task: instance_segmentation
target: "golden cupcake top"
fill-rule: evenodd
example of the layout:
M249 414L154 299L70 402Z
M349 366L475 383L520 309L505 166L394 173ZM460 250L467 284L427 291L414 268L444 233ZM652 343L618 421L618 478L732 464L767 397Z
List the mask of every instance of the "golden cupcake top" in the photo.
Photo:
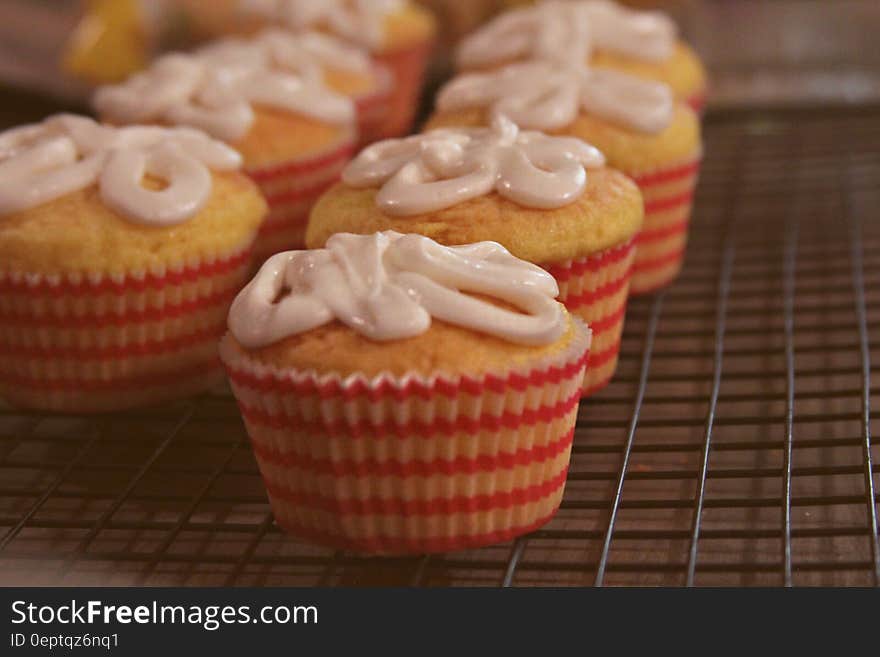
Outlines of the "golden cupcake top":
M354 188L342 183L336 185L321 197L311 211L306 234L306 245L310 248L322 247L334 233L347 232L366 234L387 230L425 235L445 245L460 245L483 241L498 241L515 256L534 263L552 263L580 257L625 243L639 232L644 216L642 197L635 183L620 172L606 167L590 171L582 194L569 205L550 209L524 207L494 192L468 200L442 210L407 216L389 215L378 208L376 188Z
M580 140L521 130L503 114L498 114L489 128L455 128L436 130L406 138L386 140L369 146L347 165L342 174L343 181L353 188L377 188L376 204L385 214L403 216L438 211L493 192L524 207L548 209L568 205L581 196L587 182L587 170L602 167L605 159L597 149Z
M245 136L255 123L258 106L284 111L334 125L352 125L355 119L355 108L352 100L324 85L324 67L367 73L372 65L365 54L330 38L316 33L297 35L275 30L265 32L253 38L223 40L190 54L177 53L164 56L147 69L122 84L102 87L94 95L94 105L105 120L120 124L154 122L197 127L220 139L235 141Z
M677 29L673 21L661 12L636 11L606 0L550 0L534 6L513 10L501 15L463 41L457 51L457 62L460 67L467 69L492 67L514 61L533 60L564 62L585 62L595 50L605 50L648 62L661 62L672 56L677 40Z
M95 185L104 204L131 222L157 227L179 224L195 216L211 197L213 185L211 171L232 171L241 168L241 156L229 147L194 129L137 126L118 128L102 125L86 117L62 114L50 118L41 123L24 126L0 133L0 218L33 208ZM145 186L144 179L162 180L164 184L160 189Z
M376 341L402 340L426 333L433 319L523 345L545 345L557 341L566 331L568 321L563 308L555 299L559 291L554 278L543 269L514 257L498 243L486 242L452 247L444 246L424 236L389 231L367 235L340 233L331 237L324 248L276 254L265 263L256 276L235 299L229 314L230 334L245 348L258 349L337 321L361 335Z
M563 128L573 123L581 112L595 115L639 132L654 134L661 132L669 126L673 118L674 100L671 89L662 83L644 80L611 70L592 69L580 64L562 64L545 61L532 61L513 64L487 72L466 73L458 76L440 90L436 105L440 112L456 112L475 108L489 110L492 115L503 114L525 128L547 131Z

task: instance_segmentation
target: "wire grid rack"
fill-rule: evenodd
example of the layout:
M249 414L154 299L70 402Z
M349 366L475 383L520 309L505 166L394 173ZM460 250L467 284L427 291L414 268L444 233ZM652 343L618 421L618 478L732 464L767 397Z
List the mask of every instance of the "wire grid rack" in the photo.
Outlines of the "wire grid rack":
M880 581L877 518L878 445L871 442L877 394L870 377L880 361L870 330L880 321L880 162L880 109L838 112L750 113L710 116L706 126L706 153L686 267L679 281L662 295L634 300L628 315L619 373L611 387L581 405L566 493L559 515L543 529L514 543L460 553L408 559L371 558L314 547L283 534L275 527L237 409L225 391L154 410L106 417L47 416L0 410L0 583L26 585L877 585Z

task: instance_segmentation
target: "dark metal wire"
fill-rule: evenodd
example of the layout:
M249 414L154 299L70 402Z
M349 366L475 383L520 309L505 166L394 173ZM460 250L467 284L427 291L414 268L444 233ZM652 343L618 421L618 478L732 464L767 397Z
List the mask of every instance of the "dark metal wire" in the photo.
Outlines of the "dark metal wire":
M196 410L195 404L191 404L140 468L130 480L111 506L103 513L87 534L64 560L60 568L62 576L73 567L77 559L86 553L90 545L105 527L112 517L122 506L130 496L139 483L195 414Z
M631 417L616 487L613 497L608 523L605 532L602 550L597 568L594 584L598 587L603 586L618 512L620 507L624 485L633 448L636 431L647 386L657 329L665 295L661 293L655 297L644 341L642 363L640 370L639 382Z
M705 429L695 509L693 515L692 530L688 560L686 585L690 587L695 583L699 541L703 509L706 504L705 498L707 478L711 449L712 434L721 384L724 353L724 337L727 319L727 309L735 252L735 243L732 231L732 226L728 226L723 252L716 303L717 313L712 386L707 414L705 420Z
M794 328L794 305L796 290L796 261L798 230L797 217L789 216L786 231L786 241L784 255L785 268L784 281L784 316L786 375L786 408L783 462L783 507L782 511L783 533L783 582L786 587L792 587L791 510L791 500L793 437L795 394L795 351Z
M227 455L215 469L201 489L194 497L192 501L180 515L180 519L154 551L152 557L142 572L135 581L137 585L143 585L148 579L160 562L163 556L173 544L180 533L187 525L190 519L205 499L218 480L224 473L244 443L243 439L235 443Z
M500 585L504 588L508 588L512 586L516 571L517 566L521 559L525 551L528 540L527 536L516 539L511 549L510 556Z
M862 245L861 246L862 225L861 218L854 208L848 183L845 179L842 183L845 215L849 224L853 287L859 337L860 355L862 371L861 416L862 444L864 463L865 500L870 533L874 584L880 587L880 538L878 538L878 517L876 505L877 501L873 479L871 420L871 355L868 328Z
M52 496L58 489L73 470L79 466L85 456L102 437L101 427L95 430L93 437L82 445L76 454L59 473L50 485L21 517L4 535L0 541L0 552L6 549L23 528L29 523L40 509Z
M257 527L250 542L236 561L233 569L226 579L225 586L234 586L248 564L257 561L254 557L254 554L259 545L274 524L274 517L271 511L264 516L262 521Z

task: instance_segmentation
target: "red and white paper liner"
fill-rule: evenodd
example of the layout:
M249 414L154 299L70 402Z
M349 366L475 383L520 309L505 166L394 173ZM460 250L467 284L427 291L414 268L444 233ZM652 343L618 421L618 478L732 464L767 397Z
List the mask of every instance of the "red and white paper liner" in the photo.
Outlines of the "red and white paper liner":
M704 113L707 101L708 94L704 89L691 95L685 99L685 103L700 116Z
M381 134L381 138L395 138L411 133L421 100L421 96L425 81L428 62L433 46L433 41L428 41L408 48L377 54L374 58L391 72L394 78L387 117Z
M338 181L345 166L353 156L356 146L354 133L341 143L314 157L293 160L270 167L246 169L246 173L257 183L269 206L269 214L260 229L254 249L254 261L257 266L270 256L283 251L305 248L305 233L310 210L321 194Z
M322 544L372 553L395 554L444 552L503 542L542 526L556 513L563 494L582 383L589 352L590 331L576 318L576 334L566 349L521 368L473 377L382 375L372 379L278 370L253 361L226 337L219 348L247 428L277 523L289 532Z
M684 259L693 201L700 165L700 158L695 158L683 163L646 173L627 173L639 186L644 200L645 216L642 230L637 240L637 249L630 292L635 295L653 292L670 284L678 276Z
M592 255L544 266L557 280L560 291L558 300L564 304L570 312L584 320L592 329L592 341L589 364L583 383L583 396L588 396L604 388L611 380L616 370L621 343L633 264L636 255L635 238L625 243Z
M359 146L364 147L383 138L385 128L391 111L392 93L394 86L392 73L384 67L377 66L377 88L372 92L355 96L354 101L358 119Z
M227 310L251 270L251 239L237 249L218 256L190 259L184 264L116 275L99 274L50 276L0 270L0 395L15 406L59 412L105 412L158 403L202 392L223 379L223 371L217 355L217 342L225 330Z

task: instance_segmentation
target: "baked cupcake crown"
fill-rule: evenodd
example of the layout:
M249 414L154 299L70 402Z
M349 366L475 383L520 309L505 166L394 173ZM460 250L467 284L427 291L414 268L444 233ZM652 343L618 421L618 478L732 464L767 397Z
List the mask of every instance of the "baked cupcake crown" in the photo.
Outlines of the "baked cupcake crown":
M489 109L494 113L504 114L524 128L549 131L562 128L574 122L581 110L607 120L615 121L641 132L658 133L670 125L674 111L674 97L670 88L664 84L609 70L589 68L583 65L562 66L546 61L533 61L510 65L491 72L462 74L451 81L438 93L437 106L440 111L454 111L476 107Z
M384 21L391 14L398 11L407 4L403 0L239 0L239 8L243 13L256 15L271 21L279 23L293 30L324 29L335 35L373 50L381 45L384 35Z
M191 54L176 53L159 58L149 69L132 77L123 84L100 87L94 95L94 105L103 118L114 123L158 122L195 126L224 141L235 141L245 136L255 121L254 105L263 105L300 114L331 124L353 124L356 115L354 104L350 99L327 88L321 80L321 64L332 58L334 62L353 66L356 58L351 50L333 49L314 34L296 45L293 35L287 45L279 32L271 32L254 39L228 39Z
M506 117L498 114L489 128L440 129L401 139L386 140L369 146L350 162L343 172L343 181L351 187L380 187L375 200L379 208L389 215L412 215L441 210L493 192L526 207L546 209L561 207L572 202L582 194L586 184L586 169L604 166L604 157L597 149L575 138L549 136L538 132L522 131Z
M245 348L260 348L337 320L370 339L384 341L413 337L428 331L432 318L522 344L532 345L551 344L565 332L566 320L562 306L554 300L559 290L553 277L540 267L514 257L495 241L448 248L424 236L387 231L370 235L339 233L331 237L323 249L280 253L270 258L235 300L229 314L229 331ZM512 311L470 295L493 298L517 309Z
M677 36L676 24L662 12L633 10L607 0L584 0L572 1L550 0L537 5L504 13L462 41L456 53L458 65L466 69L486 67L518 60L539 60L561 62L585 62L594 48L604 49L647 61L664 61L672 55Z
M117 128L101 125L86 117L62 114L50 118L39 124L26 125L0 134L0 217L36 206L97 184L102 201L130 221L153 226L175 225L193 217L209 199L212 189L211 169L225 171L239 169L243 160L236 151L196 130L186 128L136 127ZM143 179L149 176L163 180L167 185L159 191L143 187Z

